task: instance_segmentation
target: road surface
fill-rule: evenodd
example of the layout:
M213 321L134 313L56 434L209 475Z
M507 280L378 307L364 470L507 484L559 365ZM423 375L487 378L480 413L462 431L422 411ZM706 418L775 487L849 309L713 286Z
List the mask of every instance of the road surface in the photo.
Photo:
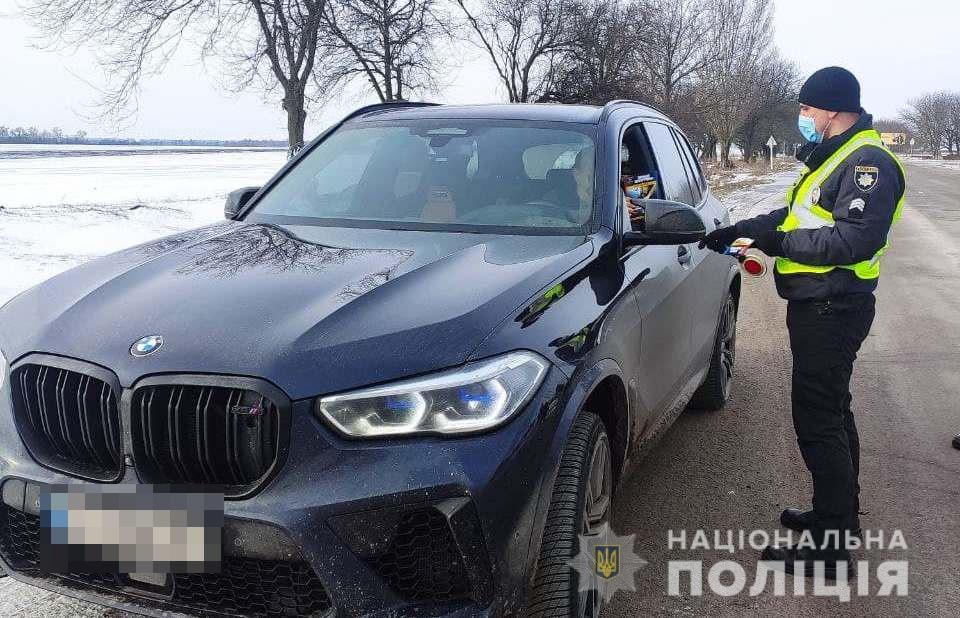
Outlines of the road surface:
M858 616L957 616L960 599L960 452L950 448L951 437L960 430L960 379L956 370L960 359L960 171L909 164L908 209L892 235L892 248L885 258L879 291L877 319L860 355L852 387L862 446L862 521L866 530L883 530L888 541L894 530L901 530L908 549L859 551L857 557L874 566L884 560L907 560L909 565L909 589L906 597L878 597L876 577L869 582L870 597L854 595L841 609L837 597L775 596L771 582L763 593L751 597L747 590L754 581L756 550L668 550L667 531L688 530L688 543L697 529L713 532L763 529L773 533L782 507L808 505L810 484L795 443L789 408L790 365L784 321L785 305L775 294L770 278L745 288L738 333L736 381L731 402L720 414L685 413L626 479L614 504L614 530L619 534L636 534L635 551L647 564L637 572L637 592L619 591L606 609L604 616L746 616L765 615L818 616L842 613ZM703 596L670 596L667 592L668 560L702 560L707 569L719 560L735 560L745 568L747 586L741 594L725 598L711 592L705 578ZM0 580L0 616L102 616L102 610L5 579ZM742 197L744 215L776 208L786 176L780 182L760 187ZM793 591L793 579L787 576L787 591Z

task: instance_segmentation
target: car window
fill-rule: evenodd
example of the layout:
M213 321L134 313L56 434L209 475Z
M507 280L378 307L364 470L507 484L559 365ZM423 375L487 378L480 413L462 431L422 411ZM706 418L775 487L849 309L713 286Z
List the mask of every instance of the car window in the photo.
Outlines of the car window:
M643 214L626 198L663 198L663 189L659 181L659 173L648 139L640 122L627 128L624 132L620 147L620 187L623 194L624 230L642 231Z
M696 204L687 176L686 167L672 135L670 127L657 123L645 123L647 134L653 147L660 174L660 182L666 199L681 202L692 206Z
M685 152L685 148L681 145L679 137L676 131L671 128L671 132L677 147L681 154L681 158L683 162L692 196L694 204L699 204L702 198L702 193L699 184L696 179L696 174L694 170L693 164Z
M312 150L256 203L248 218L257 221L291 222L368 227L392 227L389 223L403 223L405 229L484 230L476 228L497 227L496 233L522 233L526 230L582 233L591 218L594 202L595 126L572 123L458 119L454 120L375 121L344 125Z
M673 131L680 148L688 163L694 183L699 189L701 194L706 193L707 185L699 161L686 137L678 131Z

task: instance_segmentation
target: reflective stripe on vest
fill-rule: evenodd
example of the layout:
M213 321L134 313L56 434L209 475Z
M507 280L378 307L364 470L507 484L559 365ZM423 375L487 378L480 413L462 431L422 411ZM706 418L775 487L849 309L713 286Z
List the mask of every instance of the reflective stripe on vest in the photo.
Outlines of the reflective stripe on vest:
M834 226L834 219L831 212L819 206L820 187L843 162L858 149L865 146L875 146L887 152L896 163L904 179L906 175L904 169L893 153L883 145L879 135L874 129L867 129L854 135L826 160L821 166L811 173L808 167L803 166L798 183L787 190L788 215L777 229L786 232L797 229L814 229ZM776 272L783 274L819 274L828 272L837 267L852 270L860 279L874 279L879 277L880 259L890 243L886 241L884 245L871 259L849 265L821 266L803 264L781 257L776 257ZM891 224L900 218L905 196L905 191L897 204Z

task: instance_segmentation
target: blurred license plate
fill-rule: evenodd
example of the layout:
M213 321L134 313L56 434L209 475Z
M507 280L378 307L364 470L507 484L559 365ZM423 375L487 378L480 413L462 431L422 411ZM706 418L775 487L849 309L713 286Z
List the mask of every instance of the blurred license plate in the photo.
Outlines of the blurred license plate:
M221 539L223 520L223 494L195 491L192 487L139 485L51 485L40 497L40 567L42 571L54 573L92 573L96 572L131 573L130 579L156 585L165 580L149 574L219 572L221 559Z

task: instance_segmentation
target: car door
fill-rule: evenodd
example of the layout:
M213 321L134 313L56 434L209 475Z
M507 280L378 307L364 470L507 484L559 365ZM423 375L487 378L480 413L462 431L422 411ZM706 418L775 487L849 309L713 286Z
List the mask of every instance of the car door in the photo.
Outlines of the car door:
M636 348L632 367L625 368L631 377L631 395L639 405L635 429L642 434L673 402L683 383L690 356L688 322L689 301L685 297L684 281L688 272L677 246L641 246L627 247L620 257L626 280L631 282L642 322L641 339ZM642 123L638 121L623 127L620 140L622 158L620 174L630 176L652 174L659 178L661 174ZM629 230L634 225L623 202L623 195L618 194L622 230Z
M694 367L694 345L699 343L703 330L697 310L699 294L694 275L697 264L703 259L699 256L696 242L669 247L672 260L679 268L675 289L671 293L672 302L670 331L676 339L684 339L684 353L676 358L671 370L677 377L679 386L683 386L698 368ZM675 141L672 128L667 124L647 120L644 124L656 161L663 198L696 207L700 194L691 187L685 163Z
M726 294L726 282L731 260L708 249L692 245L690 249L692 253L691 268L688 277L689 283L697 293L692 307L693 319L691 335L692 358L695 369L708 365L714 344L721 306ZM673 127L672 132L675 142L685 164L689 182L696 201L696 205L708 232L721 225L728 223L729 217L719 202L711 193L691 147L683 134Z

